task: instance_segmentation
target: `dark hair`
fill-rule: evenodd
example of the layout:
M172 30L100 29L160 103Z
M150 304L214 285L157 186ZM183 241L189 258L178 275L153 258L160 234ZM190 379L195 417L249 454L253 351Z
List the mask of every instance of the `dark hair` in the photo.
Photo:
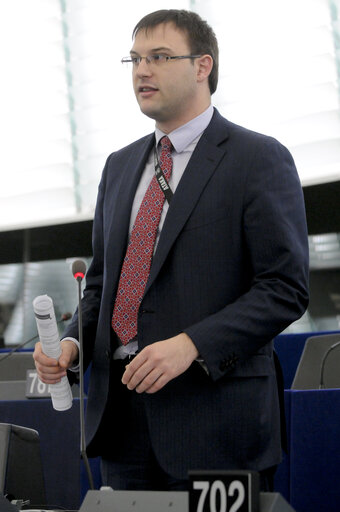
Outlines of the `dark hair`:
M145 30L146 31L150 28L154 28L160 24L173 23L179 29L186 33L191 53L203 55L207 54L211 56L213 60L213 67L209 77L209 88L212 95L216 90L218 79L218 44L215 34L210 26L195 12L183 10L170 9L168 10L159 10L149 14L144 17L138 22L133 31L133 39L139 30Z

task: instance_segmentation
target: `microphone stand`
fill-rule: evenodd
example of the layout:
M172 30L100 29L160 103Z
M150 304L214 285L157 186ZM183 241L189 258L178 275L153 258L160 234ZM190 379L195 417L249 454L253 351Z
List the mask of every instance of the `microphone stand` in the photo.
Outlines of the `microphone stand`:
M34 340L38 337L38 334L37 334L28 340L20 344L15 347L10 351L2 357L0 358L0 362L8 358L14 353L22 348L26 345Z
M83 338L82 317L81 294L81 285L82 277L79 275L75 276L78 283L78 321L79 343L80 347L79 352L79 377L80 399L80 448L81 458L83 459L89 483L90 489L94 491L94 486L92 474L87 455L86 450L85 431L84 406L84 382L83 359Z

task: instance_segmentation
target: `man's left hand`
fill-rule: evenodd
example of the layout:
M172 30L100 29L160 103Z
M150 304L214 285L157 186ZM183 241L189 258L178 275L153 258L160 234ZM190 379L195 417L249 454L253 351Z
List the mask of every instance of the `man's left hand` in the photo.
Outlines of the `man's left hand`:
M139 393L145 392L150 393L156 392L165 386L168 382L186 371L199 354L194 344L188 335L182 333L174 337L153 343L144 348L133 360L126 368L122 378L122 383L126 385L130 390L135 390Z

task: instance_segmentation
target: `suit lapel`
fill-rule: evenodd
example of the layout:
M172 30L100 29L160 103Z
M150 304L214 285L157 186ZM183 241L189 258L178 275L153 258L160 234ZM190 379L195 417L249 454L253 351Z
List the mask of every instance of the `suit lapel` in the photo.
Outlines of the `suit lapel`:
M135 194L141 175L154 142L154 134L151 134L141 141L141 142L130 154L123 169L121 169L122 177L117 197L118 197L114 204L108 203L110 205L106 209L111 220L111 225L109 231L108 243L106 251L109 264L108 272L114 272L109 282L117 284L118 283L122 261L125 255L128 238L130 217L133 202Z
M187 166L174 195L165 220L155 255L153 261L147 285L145 290L145 294L152 284L165 260L171 248L198 201L203 190L212 176L225 153L225 149L218 146L227 139L226 121L215 111L214 118L201 138Z

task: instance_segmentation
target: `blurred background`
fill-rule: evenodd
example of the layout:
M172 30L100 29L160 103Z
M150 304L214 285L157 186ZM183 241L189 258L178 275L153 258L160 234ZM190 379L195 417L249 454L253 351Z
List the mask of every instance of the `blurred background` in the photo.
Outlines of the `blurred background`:
M132 44L131 31L142 16L160 8L181 8L197 11L215 30L220 45L220 74L218 90L213 97L213 103L225 117L234 122L277 138L289 148L295 160L304 191L309 233L311 268L310 274L311 296L309 309L301 319L288 328L286 332L340 330L340 36L340 0L155 0L117 2L109 0L0 0L0 55L1 69L0 98L0 346L15 346L36 334L32 303L35 296L46 293L53 298L57 318L67 311L73 312L77 301L77 286L69 269L75 257L91 262L91 231L98 184L107 156L112 152L153 130L153 121L140 114L131 86L131 72L120 63L121 58L128 55Z

